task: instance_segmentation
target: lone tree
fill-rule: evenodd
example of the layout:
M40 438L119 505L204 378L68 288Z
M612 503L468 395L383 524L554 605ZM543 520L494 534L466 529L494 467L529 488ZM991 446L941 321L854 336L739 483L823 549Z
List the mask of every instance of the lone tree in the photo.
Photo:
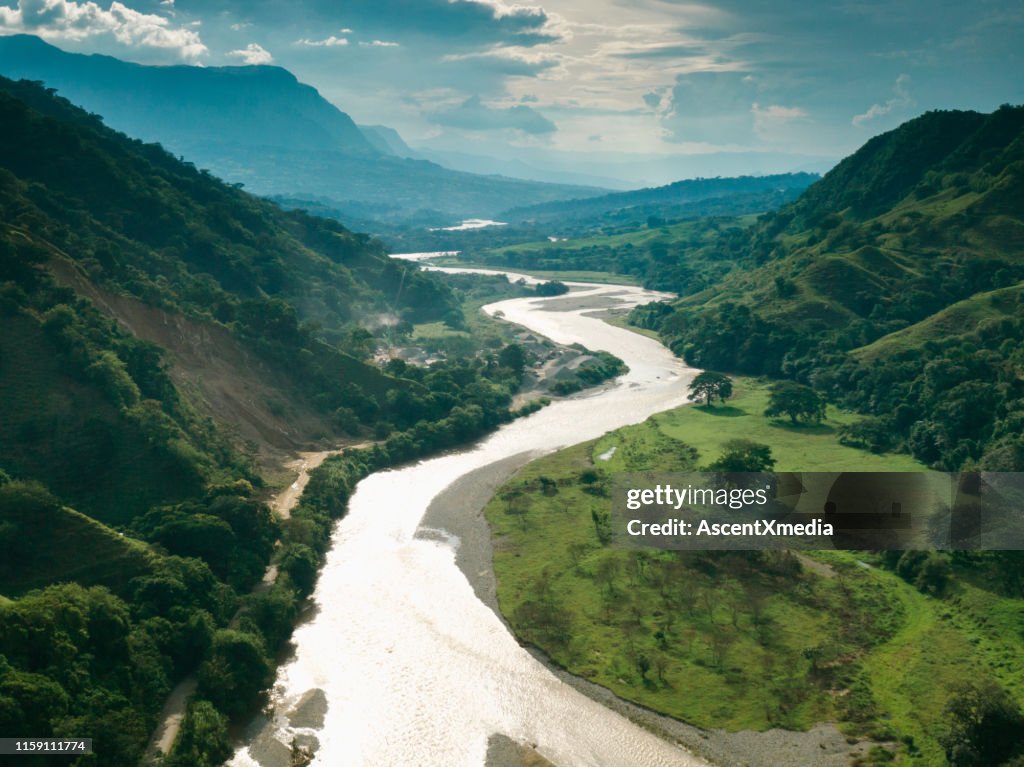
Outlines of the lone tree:
M706 467L706 470L725 473L768 472L774 467L775 461L771 454L771 446L742 439L736 439L725 442L721 456Z
M537 295L547 297L563 295L569 292L569 287L562 282L555 280L546 282L536 285L535 291Z
M722 374L708 371L704 371L697 375L689 386L690 394L688 398L692 401L697 401L703 398L707 406L711 406L713 401L716 397L723 402L733 394L732 383L728 377Z
M825 416L825 402L814 390L807 386L792 381L784 381L774 385L770 392L769 406L765 411L765 415L772 417L788 415L794 425L800 420L818 424Z

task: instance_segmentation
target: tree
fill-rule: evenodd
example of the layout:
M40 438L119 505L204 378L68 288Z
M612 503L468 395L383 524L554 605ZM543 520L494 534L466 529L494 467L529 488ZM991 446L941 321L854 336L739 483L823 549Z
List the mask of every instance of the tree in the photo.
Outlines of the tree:
M825 414L825 403L817 393L809 387L795 382L784 381L774 385L771 390L769 405L765 412L765 416L774 417L784 415L788 415L794 425L800 420L817 423L821 421Z
M761 472L771 471L775 464L775 460L772 456L770 446L743 439L737 439L726 442L722 453L719 458L705 468L709 471L724 472L728 473Z
M985 767L1001 765L1024 752L1024 715L1015 700L1003 689L992 681L981 684L968 683L960 687L947 705L945 711L950 721L950 730L939 740L946 750L947 759L953 767Z
M232 751L228 735L227 720L208 700L198 700L189 706L171 754L166 761L167 767L209 767L220 764L230 756Z
M498 360L501 367L511 370L517 378L522 376L527 363L527 357L525 349L520 344L512 343L504 347L499 354Z
M562 295L568 293L569 289L567 285L557 280L554 280L538 284L535 289L536 294L539 296L549 297Z
M261 639L255 635L240 631L222 629L215 633L210 653L199 671L199 694L207 698L221 711L231 715L241 715L255 704L261 692L272 680L271 666Z
M723 402L732 395L732 382L728 377L722 374L709 371L704 371L695 377L689 386L690 394L688 398L692 401L697 401L704 397L707 406L711 406L713 401L716 397Z

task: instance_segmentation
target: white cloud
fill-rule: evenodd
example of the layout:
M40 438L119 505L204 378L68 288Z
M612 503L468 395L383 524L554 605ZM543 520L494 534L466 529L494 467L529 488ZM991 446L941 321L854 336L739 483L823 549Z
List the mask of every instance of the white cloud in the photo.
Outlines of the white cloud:
M301 39L296 41L296 44L308 47L328 47L347 46L350 42L345 38L340 38L333 35L321 40Z
M230 29L234 31L241 31L247 28L252 26L252 22L238 22L230 25Z
M463 54L449 54L442 57L441 61L446 63L470 61L479 63L480 68L513 76L532 76L559 67L564 58L557 53L541 52L533 48L513 47L494 47L486 50Z
M855 126L860 126L878 117L884 116L897 109L912 106L914 102L909 92L910 75L902 74L897 77L893 89L894 97L889 99L883 104L875 103L866 111L853 117L851 122Z
M92 37L109 34L119 43L130 47L163 49L173 51L183 60L195 60L209 51L195 30L171 27L168 19L158 15L142 13L119 2L112 2L108 9L104 9L95 2L78 3L67 0L20 0L15 8L0 5L0 33L31 33L50 40L80 41Z
M273 56L265 49L257 43L251 43L244 49L231 51L226 55L234 57L241 58L244 64L249 65L265 65L273 62Z
M399 43L390 41L374 40L370 42L360 42L360 46L383 47L399 47Z
M775 140L785 137L789 127L792 122L805 119L808 115L804 109L797 107L790 107L779 105L760 106L756 101L751 105L751 113L753 117L753 131L760 139Z
M501 19L507 17L539 17L541 18L546 16L544 9L539 6L526 6L518 4L510 4L506 3L501 0L462 0L460 1L484 6L491 8L495 19Z

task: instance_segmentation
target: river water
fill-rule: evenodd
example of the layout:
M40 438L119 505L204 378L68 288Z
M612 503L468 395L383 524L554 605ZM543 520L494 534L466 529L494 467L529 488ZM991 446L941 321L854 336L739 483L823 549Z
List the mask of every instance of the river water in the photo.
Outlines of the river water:
M507 425L473 448L366 477L353 495L346 517L339 522L313 598L318 609L315 616L294 631L294 654L279 669L272 695L275 716L232 759L236 767L272 763L269 738L288 744L294 736L315 736L320 745L314 764L335 767L479 767L484 764L488 738L496 732L530 744L559 767L653 767L704 764L700 759L658 738L563 683L517 643L497 616L478 598L455 562L456 539L417 538L417 529L432 499L463 474L525 452L548 452L589 439L684 403L693 372L657 342L586 315L600 306L630 307L666 296L632 287L572 284L572 293L561 297L512 299L484 309L561 343L579 342L594 350L606 350L625 360L631 370L615 386L561 401ZM313 691L321 691L327 702L322 726L308 727L309 720L290 721L288 714Z

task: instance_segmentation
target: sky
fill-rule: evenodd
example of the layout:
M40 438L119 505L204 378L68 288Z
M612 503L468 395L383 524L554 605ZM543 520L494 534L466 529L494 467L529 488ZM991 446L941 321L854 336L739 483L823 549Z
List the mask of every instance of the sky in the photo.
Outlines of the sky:
M1024 103L1024 4L1018 0L929 0L814 2L803 0L715 0L706 3L671 0L414 0L131 0L110 3L61 0L0 0L0 34L29 32L72 52L102 53L149 64L185 63L206 66L273 64L289 69L362 124L388 124L413 145L599 169L627 166L632 157L649 165L702 155L790 157L793 168L813 158L839 159L875 135L929 109L993 109L1004 103Z

